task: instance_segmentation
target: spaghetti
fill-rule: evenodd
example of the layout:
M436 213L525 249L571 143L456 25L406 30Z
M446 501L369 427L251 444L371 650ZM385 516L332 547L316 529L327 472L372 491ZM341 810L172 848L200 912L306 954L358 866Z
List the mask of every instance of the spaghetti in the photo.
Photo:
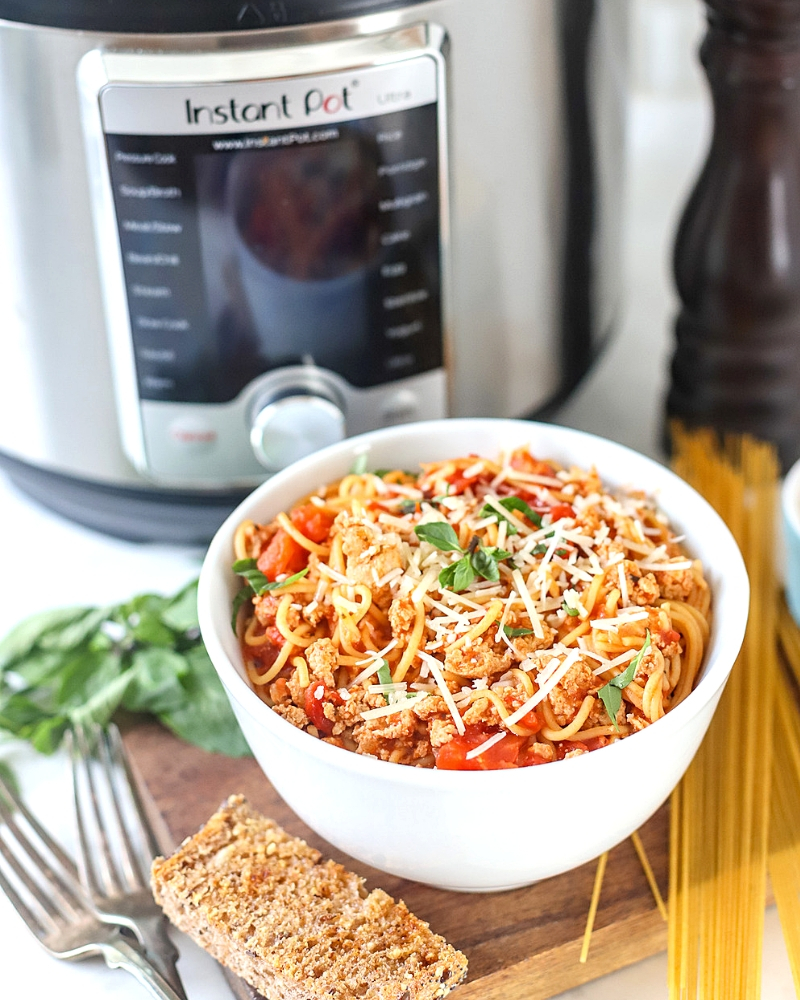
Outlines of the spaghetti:
M688 557L663 514L642 492L608 492L595 471L561 467L520 449L496 461L474 456L423 465L420 472L353 473L311 495L266 525L242 522L235 536L236 569L247 581L236 624L249 680L261 698L289 722L335 745L383 759L417 766L467 770L527 766L582 754L625 737L655 722L690 693L699 673L709 632L710 593L699 562Z
M674 469L708 499L727 523L741 547L751 582L751 604L745 640L703 744L671 799L668 969L670 998L756 997L760 995L773 740L774 701L778 676L775 636L777 593L772 560L774 516L779 472L774 447L748 438L733 438L723 447L712 430L691 431L673 428Z

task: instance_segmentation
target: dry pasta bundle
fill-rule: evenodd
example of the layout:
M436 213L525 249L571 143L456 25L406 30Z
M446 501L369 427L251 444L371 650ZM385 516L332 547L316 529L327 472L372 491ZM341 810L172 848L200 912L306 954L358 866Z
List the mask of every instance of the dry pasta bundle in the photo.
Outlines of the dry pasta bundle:
M593 469L563 468L520 449L496 459L472 456L424 465L420 471L355 472L303 499L266 525L243 522L235 538L235 569L244 579L234 613L249 680L262 699L289 722L337 746L392 762L448 769L487 769L535 765L597 749L650 725L689 694L700 669L709 629L710 593L700 565L683 551L678 537L652 499L635 490L610 492Z
M742 551L751 581L751 604L745 641L704 742L671 801L669 924L669 992L671 998L758 997L760 988L770 806L770 783L773 746L773 706L778 675L775 635L777 592L773 563L774 529L779 469L773 447L747 438L732 439L722 446L712 431L686 431L674 428L675 470L710 501L731 529Z

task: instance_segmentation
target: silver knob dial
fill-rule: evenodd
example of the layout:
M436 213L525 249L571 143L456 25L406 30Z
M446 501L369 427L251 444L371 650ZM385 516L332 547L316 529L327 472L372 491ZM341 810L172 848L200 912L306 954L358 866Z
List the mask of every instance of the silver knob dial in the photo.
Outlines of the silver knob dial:
M326 446L342 440L345 436L345 417L339 406L327 398L300 390L294 394L287 394L267 402L256 409L251 425L250 442L257 459L269 472L277 472L292 463Z

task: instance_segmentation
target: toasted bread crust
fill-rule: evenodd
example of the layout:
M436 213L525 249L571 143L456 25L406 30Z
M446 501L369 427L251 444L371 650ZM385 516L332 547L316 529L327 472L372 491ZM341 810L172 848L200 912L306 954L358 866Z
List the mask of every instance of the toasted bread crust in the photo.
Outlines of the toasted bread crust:
M170 859L156 858L152 868L152 887L155 898L173 923L270 1000L354 1000L432 1000L443 996L466 978L467 958L379 888L367 894L362 879L331 860L323 861L319 852L250 809L243 796L232 796L196 835L187 839Z

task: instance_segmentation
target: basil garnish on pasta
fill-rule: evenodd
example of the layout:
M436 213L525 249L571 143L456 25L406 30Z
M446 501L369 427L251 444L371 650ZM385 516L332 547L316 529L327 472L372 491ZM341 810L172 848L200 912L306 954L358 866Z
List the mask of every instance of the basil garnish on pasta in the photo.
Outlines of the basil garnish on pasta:
M609 716L617 731L620 731L616 718L622 699L622 690L632 682L637 669L651 643L649 628L646 632L644 644L624 672L613 678L598 690L598 694L604 705Z

